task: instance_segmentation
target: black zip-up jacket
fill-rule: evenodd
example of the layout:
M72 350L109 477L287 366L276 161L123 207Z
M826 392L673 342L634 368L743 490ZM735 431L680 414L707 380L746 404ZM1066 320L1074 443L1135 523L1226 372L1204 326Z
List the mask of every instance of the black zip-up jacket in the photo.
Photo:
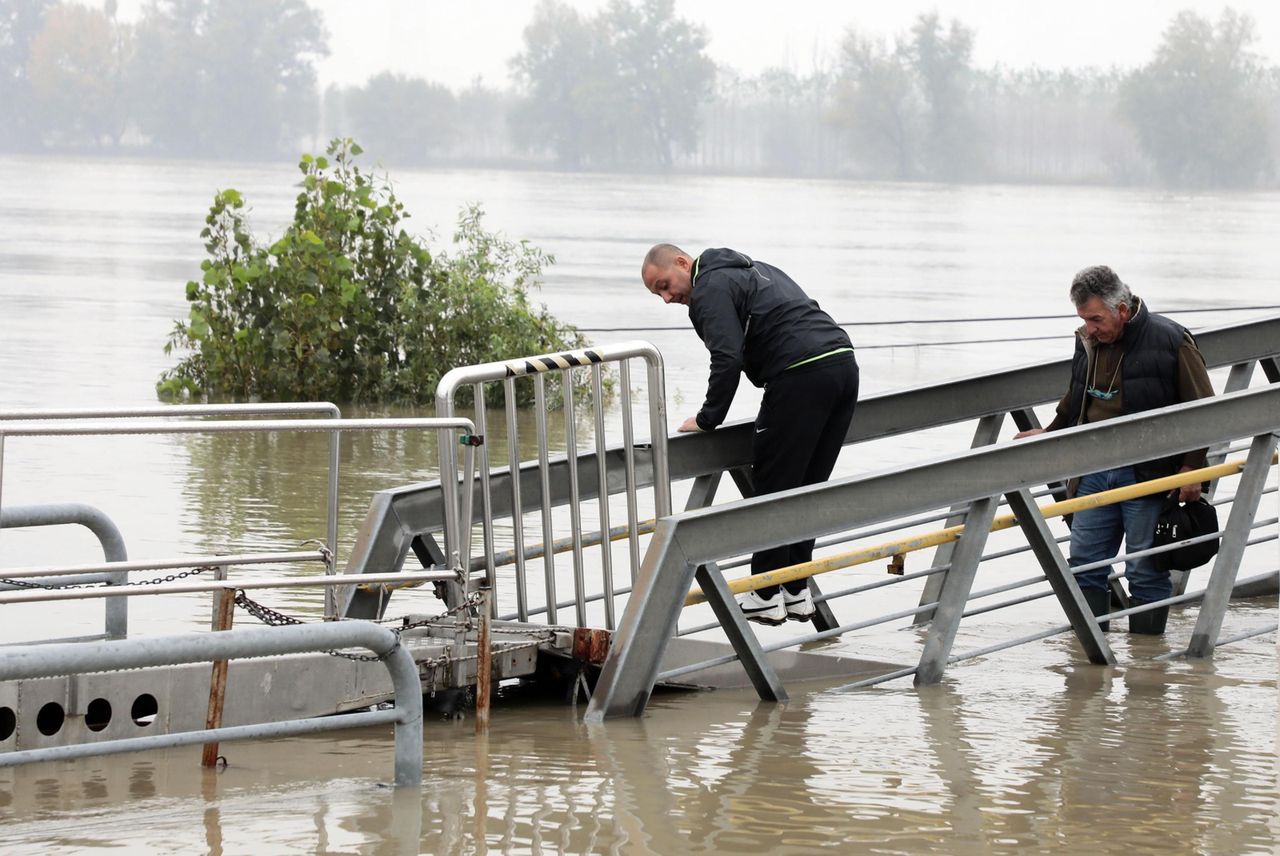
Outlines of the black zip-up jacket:
M756 387L762 387L795 363L853 345L845 332L782 270L729 249L717 248L704 251L695 262L688 311L695 330L712 355L706 399L695 419L702 430L712 430L724 421L743 371Z

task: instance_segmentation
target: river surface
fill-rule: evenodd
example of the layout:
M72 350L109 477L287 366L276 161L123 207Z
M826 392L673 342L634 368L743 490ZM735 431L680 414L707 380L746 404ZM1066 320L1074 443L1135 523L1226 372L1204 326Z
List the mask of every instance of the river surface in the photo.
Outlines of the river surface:
M1064 635L952 666L943 685L917 690L906 679L859 691L797 685L788 704L761 704L747 691L656 695L645 718L587 728L578 709L503 696L487 738L475 738L469 721L427 723L426 784L420 794L390 791L391 735L379 729L226 747L228 770L202 774L194 749L0 770L0 848L3 852L312 853L612 852L616 853L1007 852L1272 853L1280 840L1275 633L1224 647L1210 663L1152 661L1189 637L1196 610L1175 611L1164 639L1110 635L1120 666L1093 668ZM639 285L639 259L652 242L669 239L693 251L726 244L787 269L839 322L914 322L852 327L865 395L1066 356L1075 322L1065 293L1074 270L1108 262L1153 307L1196 329L1270 313L1230 309L1278 303L1280 193L1173 195L1149 190L1033 187L957 187L729 178L604 176L498 171L397 171L393 178L416 228L447 239L462 204L483 203L488 225L556 255L539 296L558 317L588 329L669 326L675 330L587 332L595 343L645 338L663 350L671 428L699 406L707 359L681 308L664 306ZM200 227L215 190L234 186L247 196L257 230L276 235L290 216L298 173L288 165L0 157L0 410L152 405L171 324L186 313L183 283L199 275ZM11 438L4 444L2 503L89 502L120 525L132 559L291 548L324 535L327 440L317 435ZM434 441L407 433L344 437L338 548L342 566L375 490L436 477ZM93 561L101 553L91 535L61 527L0 534L0 567ZM2 607L0 642L100 632L101 605ZM837 476L896 466L965 448L970 428L961 426L845 452ZM957 652L1036 632L1062 616L1050 599L965 620L956 643ZM139 636L207 627L207 596L133 599L129 629ZM893 625L856 632L829 649L904 664L918 658L922 634ZM1233 605L1224 635L1275 621L1271 599ZM919 588L842 607L868 616L914 604ZM261 599L313 617L320 606L314 595L282 594ZM760 396L744 382L729 418L751 418ZM1275 568L1275 542L1251 550L1246 568ZM883 568L866 566L836 575L849 585L883 577ZM521 414L521 458L533 457L531 416ZM606 434L616 438L622 418L615 401L608 409ZM429 595L414 592L404 603L434 612ZM963 321L959 319L1046 315L1049 320ZM1274 516L1274 493L1259 516Z

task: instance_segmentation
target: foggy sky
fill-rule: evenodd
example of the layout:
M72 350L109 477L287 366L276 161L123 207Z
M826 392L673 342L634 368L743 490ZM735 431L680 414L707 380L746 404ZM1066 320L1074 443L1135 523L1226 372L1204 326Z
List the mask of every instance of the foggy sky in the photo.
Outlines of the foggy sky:
M953 0L931 3L914 0L893 4L878 0L791 0L752 5L735 0L676 0L677 15L704 25L710 37L709 56L750 76L770 67L782 67L803 75L834 63L841 35L851 22L867 32L889 37L906 30L919 13L937 9L944 19L958 18L976 31L975 65L986 68L999 63L1014 67L1135 67L1149 60L1165 26L1179 10L1189 9L1215 20L1226 5L1255 17L1259 41L1254 48L1271 62L1280 61L1280 4L1272 0L1079 0ZM522 30L529 21L537 0L333 0L311 0L327 19L332 54L320 67L321 83L358 84L386 68L462 88L478 77L489 87L508 87L508 59L522 48ZM604 6L607 0L566 0L587 15Z
M676 0L677 15L703 25L710 36L710 58L750 76L775 66L803 75L834 65L841 37L850 23L865 32L887 38L905 31L918 14L936 9L944 19L957 18L976 31L975 65L984 68L999 64L1016 68L1137 67L1150 59L1165 27L1177 12L1187 8L1215 21L1225 6L1250 14L1258 24L1255 50L1271 63L1280 63L1280 4L1274 0L1061 0L962 0L886 2L877 0L799 0L750 4L735 0ZM331 55L319 64L321 86L361 84L380 71L389 70L420 77L460 90L479 78L487 87L509 87L509 59L522 48L522 33L538 3L533 0L307 0L325 15ZM146 0L119 0L120 16L136 19ZM589 15L603 7L608 0L561 0Z

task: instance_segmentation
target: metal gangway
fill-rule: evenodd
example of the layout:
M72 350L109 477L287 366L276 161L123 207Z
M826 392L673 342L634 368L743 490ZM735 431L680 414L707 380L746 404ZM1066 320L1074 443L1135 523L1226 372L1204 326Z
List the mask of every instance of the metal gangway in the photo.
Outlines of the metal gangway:
M482 446L471 508L480 530L461 563L493 590L496 618L614 630L608 661L589 709L591 718L642 710L655 681L700 681L729 663L768 697L781 697L781 682L759 667L771 652L888 621L906 620L942 635L928 645L928 665L905 669L870 662L871 680L917 673L934 680L950 657L946 625L966 613L963 603L991 592L972 591L959 568L983 556L974 528L1008 496L1028 541L1010 552L1032 552L1042 566L1052 564L1045 529L1026 530L1031 505L1040 495L1060 494L1064 480L1084 470L1149 458L1167 447L1170 452L1211 445L1211 464L1233 452L1276 429L1275 386L1249 390L1258 369L1273 386L1280 380L1280 317L1199 331L1196 338L1210 368L1229 368L1222 396L1182 412L1155 412L1090 428L1082 440L1075 430L991 449L1009 418L1019 430L1040 425L1033 408L1056 400L1068 383L1068 359L869 397L860 403L845 446L849 447L921 431L974 424L971 451L900 471L711 507L727 473L744 497L750 497L751 422L739 422L709 433L663 436L661 366L653 349L637 343L456 370L441 381L439 412L451 413L458 388L471 385L473 401L485 401L485 383L505 386L508 465L492 467ZM812 634L762 652L729 600L752 585L747 581L725 584L721 571L747 564L743 557L762 546L814 536L824 548L933 521L952 533L939 541L930 568L874 583L871 588L928 577L918 604L900 614L842 624L832 602L868 587L823 593L810 569L800 569L818 603ZM411 553L427 568L439 565L450 549L437 541L451 517L452 479L396 488L376 495L347 568L348 575L401 566ZM650 443L633 438L629 379L623 378L623 444L609 443L600 418L599 370L639 355L650 361ZM573 383L562 384L565 446L559 455L548 452L544 376L592 371L594 449L579 450ZM513 384L522 379L536 383L537 461L519 462ZM644 516L633 498L651 489L655 509L683 482L689 486L684 514ZM351 593L342 607L347 616L378 617L395 589ZM1252 450L1236 502L1251 527L1268 525L1248 511L1250 493L1267 470ZM711 601L716 621L678 628L678 616L695 578L702 587L688 602ZM731 645L698 660L690 637L707 630L723 631ZM554 559L558 553L572 556L572 597L560 597ZM629 541L629 579L618 579L609 544L620 537ZM1118 430L1122 452L1103 458L1083 454L1094 443L1111 442ZM623 525L611 526L610 498L626 497ZM1091 658L1106 660L1105 643L1086 630ZM1204 591L1186 592L1186 576L1178 576L1177 602L1208 596ZM908 551L896 544L864 555L891 559ZM1009 584L1007 590L1062 577L1051 569L1034 580ZM528 539L527 515L539 516L541 538ZM965 484L958 492L926 489L933 481ZM599 549L599 565L583 571L587 549ZM1224 531L1224 546L1244 524L1233 517ZM471 415L483 435L487 409L481 405ZM636 536L651 535L641 563ZM1219 564L1226 568L1234 551L1224 548ZM590 526L583 523L583 509L596 512ZM792 662L823 655L793 654ZM978 611L1017 605L1018 599ZM1017 472L1015 481L992 477Z

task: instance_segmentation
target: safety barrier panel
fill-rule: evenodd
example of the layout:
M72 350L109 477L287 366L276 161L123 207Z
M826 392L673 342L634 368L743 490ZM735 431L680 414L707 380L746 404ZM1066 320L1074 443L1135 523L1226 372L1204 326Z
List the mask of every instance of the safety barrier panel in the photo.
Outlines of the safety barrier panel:
M58 644L6 649L0 660L0 681L6 681L165 666L243 658L278 656L353 647L365 648L385 664L395 689L395 709L365 711L333 717L320 717L165 734L0 753L0 768L42 761L64 760L222 741L264 739L391 723L395 726L394 782L397 786L420 785L422 773L422 688L415 662L393 631L371 623L354 621L239 630L113 641L91 646L80 644Z
M551 459L548 435L546 377L554 373L560 381L566 452L564 458L571 533L567 546L573 554L574 613L577 626L587 626L587 602L603 600L605 626L613 627L615 590L610 539L584 537L581 514L583 500L594 496L602 532L610 532L609 493L625 492L627 503L627 523L613 531L629 539L633 576L639 565L639 535L637 448L634 436L630 360L641 359L646 363L650 443L648 447L654 508L658 517L670 513L671 506L666 446L667 442L663 363L657 349L645 342L628 342L562 353L536 356L453 369L442 378L436 391L437 414L445 418L454 415L458 391L469 386L474 400L476 433L483 436L486 430L486 384L501 383L505 407L508 468L491 474L487 443L478 446L479 506L483 552L475 559L464 546L465 565L483 567L489 587L496 589L494 534L496 481L505 498L504 515L512 521L516 616L521 621L542 613L551 624L559 619L554 551L525 545L524 516L526 491L538 496L530 505L540 510L542 544L554 543ZM510 475L520 473L516 384L526 377L532 382L538 459L535 485ZM590 373L594 455L577 455L577 409L574 375L579 369ZM618 366L623 442L610 453L606 438L603 372L611 364ZM445 553L454 551L448 533L459 516L458 501L468 508L469 475L462 478L463 491L444 492ZM600 544L602 593L588 593L583 549L592 544ZM543 603L530 606L527 559L535 554L543 559ZM450 449L448 458L442 453L441 484L457 483L455 456ZM623 479L611 478L611 467L619 463ZM584 489L583 473L591 486Z
M1221 621L1265 484L1280 427L1280 384L1232 392L1220 397L1130 416L991 448L982 448L925 464L691 511L659 521L587 714L589 719L642 712L659 673L661 658L695 578L762 698L785 698L785 691L733 600L733 593L716 563L757 549L891 521L945 507L964 507L965 527L941 577L941 594L927 605L932 617L920 664L911 670L919 684L937 681L951 658L950 648L972 592L974 575L1001 496L1005 496L1091 661L1114 662L1113 658L1030 492L1038 485L1058 483L1078 473L1082 461L1095 471L1251 436L1250 449L1189 650L1191 656L1207 656L1217 642ZM816 622L820 632L785 645L846 632L866 624L841 625L830 615ZM919 608L870 622L912 616ZM811 578L811 568L798 573Z

